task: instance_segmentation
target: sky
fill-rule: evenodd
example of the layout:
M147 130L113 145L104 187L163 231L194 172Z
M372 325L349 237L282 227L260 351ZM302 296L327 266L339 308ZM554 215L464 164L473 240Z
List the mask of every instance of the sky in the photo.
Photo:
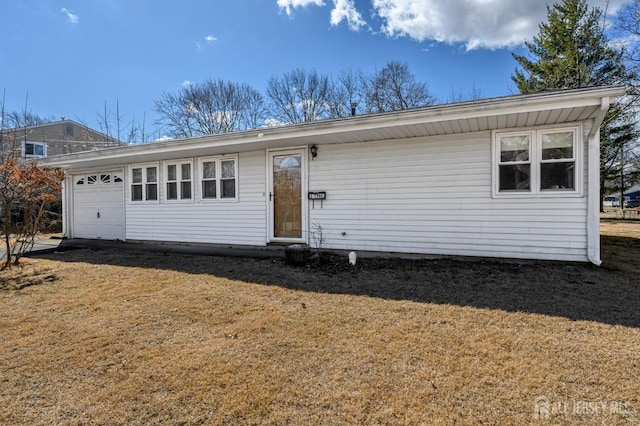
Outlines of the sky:
M0 97L3 90L6 110L27 110L40 115L70 118L100 130L97 118L106 108L114 114L118 105L123 124L145 121L145 128L151 138L162 136L153 107L164 92L178 92L184 84L201 82L210 78L249 84L264 94L269 78L300 68L334 76L341 70L356 69L370 74L393 60L406 63L418 80L426 82L432 94L441 102L447 102L476 93L484 98L509 95L517 92L511 80L516 64L511 52L524 53L523 42L537 35L539 23L547 20L546 0L0 0ZM607 12L611 17L626 0L610 0ZM607 0L588 0L589 5L605 8Z

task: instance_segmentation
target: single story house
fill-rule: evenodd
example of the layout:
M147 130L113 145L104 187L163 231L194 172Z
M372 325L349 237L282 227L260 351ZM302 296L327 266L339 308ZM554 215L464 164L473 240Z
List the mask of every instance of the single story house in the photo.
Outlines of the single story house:
M625 93L620 85L479 100L400 111L159 142L60 156L45 160L47 164L65 169L68 175L63 193L64 233L70 238L108 239L260 246L276 243L320 243L324 249L578 261L600 264L599 205L599 127L615 98Z

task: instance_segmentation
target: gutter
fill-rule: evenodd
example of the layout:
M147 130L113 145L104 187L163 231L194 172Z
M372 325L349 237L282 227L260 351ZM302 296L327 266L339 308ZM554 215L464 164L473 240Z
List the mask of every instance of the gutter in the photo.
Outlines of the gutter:
M431 123L447 120L461 120L558 108L567 108L591 105L598 106L601 100L624 94L624 86L609 86L596 88L579 89L533 94L512 96L425 107L415 109L294 124L268 128L253 129L237 132L202 136L114 148L96 151L82 152L51 157L43 161L48 165L60 167L69 167L86 161L113 160L124 162L139 155L156 154L174 150L181 151L215 147L222 148L254 144L260 144L268 148L268 143L276 141L296 140L302 137L310 138L345 133L374 130L389 127Z

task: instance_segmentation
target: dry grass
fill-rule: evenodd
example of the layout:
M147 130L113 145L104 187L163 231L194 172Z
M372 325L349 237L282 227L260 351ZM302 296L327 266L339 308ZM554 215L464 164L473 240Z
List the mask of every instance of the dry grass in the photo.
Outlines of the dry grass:
M640 324L638 274L640 243L640 223L607 221L603 223L604 268L581 264L547 263L510 264L493 262L363 260L355 270L337 267L292 268L278 261L154 254L150 253L77 250L27 260L24 271L0 276L0 424L590 424L637 424L640 420ZM542 395L550 402L550 422L534 418L534 403Z

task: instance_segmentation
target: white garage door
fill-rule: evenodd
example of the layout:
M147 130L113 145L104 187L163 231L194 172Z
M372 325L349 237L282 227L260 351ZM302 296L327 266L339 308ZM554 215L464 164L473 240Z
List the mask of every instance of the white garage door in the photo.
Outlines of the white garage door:
M73 182L73 238L106 239L125 239L124 202L124 187L122 170L107 172L93 173L81 175L74 175Z

